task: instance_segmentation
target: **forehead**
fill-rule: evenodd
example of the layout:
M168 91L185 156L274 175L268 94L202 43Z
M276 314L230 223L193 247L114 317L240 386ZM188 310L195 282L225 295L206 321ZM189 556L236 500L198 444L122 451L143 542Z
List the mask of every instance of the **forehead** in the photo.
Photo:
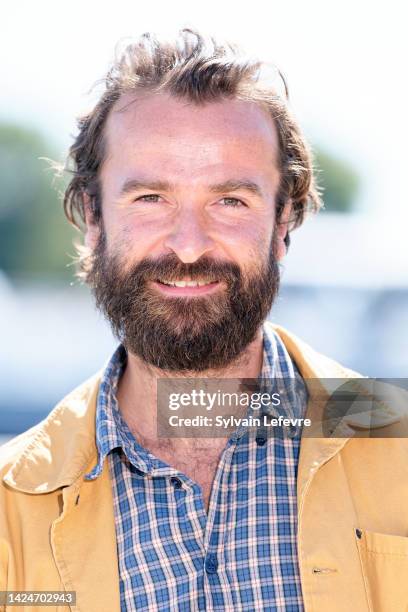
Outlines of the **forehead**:
M184 175L191 180L209 172L221 175L232 171L277 172L279 153L279 140L274 122L266 110L255 103L241 100L230 99L198 105L163 93L137 95L125 94L116 102L109 115L105 128L105 161L101 176L112 170L128 173L135 170L135 166L143 172L159 167L169 173Z

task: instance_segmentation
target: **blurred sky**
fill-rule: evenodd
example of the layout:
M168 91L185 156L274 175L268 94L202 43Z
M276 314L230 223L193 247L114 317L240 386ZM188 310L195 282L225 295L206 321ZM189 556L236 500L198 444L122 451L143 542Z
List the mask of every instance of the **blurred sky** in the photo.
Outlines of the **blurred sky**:
M293 108L310 140L351 163L363 180L357 203L358 213L335 220L333 215L319 218L320 235L313 235L305 223L291 246L285 278L297 282L342 285L379 285L408 286L407 228L408 214L406 179L408 128L407 114L408 104L407 70L408 46L406 4L400 0L375 1L279 0L240 2L217 0L188 1L182 0L117 0L113 2L73 0L19 0L3 4L0 25L0 119L37 127L51 138L62 155L70 143L77 114L87 109L94 97L87 95L93 82L103 77L114 56L114 46L120 38L136 36L146 30L173 30L190 24L243 44L252 53L277 64L288 78ZM71 386L67 371L78 381L94 367L82 341L86 334L99 368L101 356L109 353L101 344L107 336L97 329L93 312L73 294L63 294L59 308L56 299L41 289L41 295L23 295L18 308L15 294L3 295L2 309L9 306L9 313L2 317L6 346L2 368L10 385L13 398L17 386L34 391L34 384L21 384L22 363L32 364L24 370L41 382L42 356L61 355L52 367L53 379ZM324 292L317 295L313 298L293 296L281 308L283 324L288 310L288 326L319 349L344 362L375 376L380 372L403 373L406 356L406 304L391 294L392 304L370 316L370 303L361 300L361 309L345 292L343 301ZM377 356L379 365L366 368L367 355ZM36 331L39 342L25 342ZM81 343L81 356L70 354Z
M277 63L288 78L293 108L308 136L334 154L352 162L363 180L358 203L359 209L371 215L387 217L396 233L405 231L408 214L405 184L406 146L408 131L406 116L408 106L406 12L405 3L395 0L384 2L352 1L332 2L322 1L260 2L256 0L241 3L218 0L166 2L162 0L147 2L120 0L113 2L44 0L36 2L23 0L3 5L0 42L1 66L0 120L11 119L37 126L50 135L62 153L70 142L75 116L87 108L92 99L87 93L92 83L103 76L113 57L115 44L121 38L136 35L147 30L166 30L186 25L198 26L241 43L252 53Z

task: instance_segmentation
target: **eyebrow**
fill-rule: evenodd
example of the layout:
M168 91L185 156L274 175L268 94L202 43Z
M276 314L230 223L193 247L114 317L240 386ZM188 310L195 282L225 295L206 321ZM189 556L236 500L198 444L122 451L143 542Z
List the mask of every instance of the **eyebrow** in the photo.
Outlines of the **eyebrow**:
M232 179L227 181L210 186L210 190L215 193L236 191L241 190L249 192L254 195L262 196L262 191L259 185L255 182L251 180L244 179L240 180L236 180Z
M215 184L209 186L209 190L214 193L230 192L237 191L246 191L257 196L262 197L262 191L259 185L254 181L246 179L233 179ZM120 191L121 196L129 195L131 193L145 189L152 191L169 191L174 190L175 186L172 182L158 180L148 181L135 179L130 179L125 181Z

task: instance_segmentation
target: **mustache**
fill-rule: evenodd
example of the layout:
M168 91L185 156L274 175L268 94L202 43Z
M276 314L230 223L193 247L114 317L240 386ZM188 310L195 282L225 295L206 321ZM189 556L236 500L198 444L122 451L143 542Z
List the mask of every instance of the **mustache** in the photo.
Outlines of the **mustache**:
M154 260L145 258L135 266L132 271L132 276L136 275L145 281L155 281L159 280L169 282L173 282L187 276L192 280L202 280L208 282L224 280L228 283L232 283L241 280L241 271L238 265L234 263L215 260L205 256L192 263L184 263L174 254L169 254L160 257Z

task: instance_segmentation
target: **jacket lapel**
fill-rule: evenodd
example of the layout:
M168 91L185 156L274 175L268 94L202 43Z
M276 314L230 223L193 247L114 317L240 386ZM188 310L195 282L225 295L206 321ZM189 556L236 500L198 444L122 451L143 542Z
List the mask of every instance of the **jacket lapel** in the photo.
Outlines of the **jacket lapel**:
M351 370L344 368L332 360L318 353L294 335L279 326L273 325L274 329L282 339L291 357L295 362L308 388L309 398L306 415L312 422L312 429L302 437L299 460L297 481L298 501L299 514L303 504L304 496L311 481L318 470L322 466L344 447L351 438L346 436L334 438L324 437L322 430L323 411L332 390L328 388L333 379L357 378L362 376Z
M51 530L51 540L55 561L58 567L65 589L75 591L78 610L89 612L99 612L107 609L112 612L120 612L119 576L112 493L107 460L105 463L103 473L94 481L78 481L63 490L63 507L62 514L53 524Z

